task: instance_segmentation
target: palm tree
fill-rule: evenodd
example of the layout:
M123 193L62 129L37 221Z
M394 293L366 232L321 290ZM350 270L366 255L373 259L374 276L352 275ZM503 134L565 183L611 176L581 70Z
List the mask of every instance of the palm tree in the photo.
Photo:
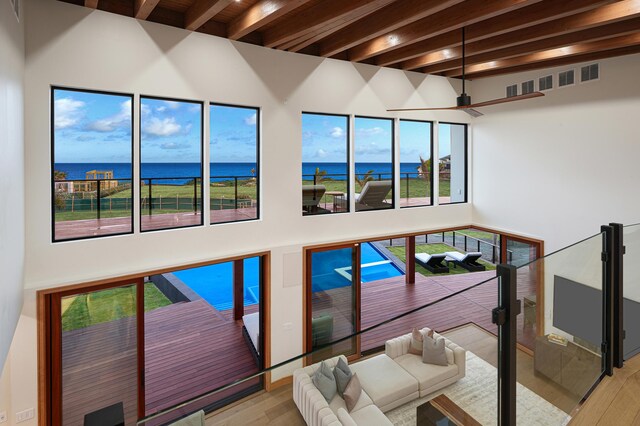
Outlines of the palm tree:
M326 170L321 170L319 169L321 168L317 167L314 174L314 183L317 184L321 183L324 179L326 174L327 174Z
M370 170L363 175L362 174L362 178L358 177L358 174L355 175L355 179L356 183L361 187L359 188L363 188L367 182L374 180L374 179L372 175L374 171Z
M65 199L62 190L57 190L55 194L55 198L54 202L56 209L63 210L66 206ZM66 180L68 175L67 172L55 170L53 172L54 181Z

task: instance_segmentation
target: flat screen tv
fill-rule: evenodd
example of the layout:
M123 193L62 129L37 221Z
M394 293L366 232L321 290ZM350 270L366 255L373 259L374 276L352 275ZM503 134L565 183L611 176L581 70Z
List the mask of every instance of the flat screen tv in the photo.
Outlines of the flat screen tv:
M602 310L603 306L602 291L598 289L555 275L554 281L553 320L553 326L573 336L588 341L598 348L602 341Z

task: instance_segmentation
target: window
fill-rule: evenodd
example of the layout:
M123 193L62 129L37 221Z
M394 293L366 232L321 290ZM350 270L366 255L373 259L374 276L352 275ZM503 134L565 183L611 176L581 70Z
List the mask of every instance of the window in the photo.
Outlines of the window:
M141 97L140 106L140 196L141 232L202 225L202 165L203 105L199 102L174 100L148 97Z
M424 121L400 120L399 125L400 151L400 207L427 206L432 205L432 186L433 178L432 157L432 123Z
M528 80L530 81L523 82L522 85L522 94L528 94L534 92L534 80Z
M52 124L52 230L53 241L60 241L132 233L132 174L133 143L132 138L132 105L133 97L129 95L57 88L52 88L51 102Z
M597 80L599 77L599 65L597 64L593 64L591 65L585 66L581 68L581 82L584 82L593 80Z
M259 144L260 112L258 108L216 104L210 104L210 198L211 224L234 222L259 219L259 191L260 179Z
M393 201L394 197L393 190L394 185L393 168L394 121L390 119L363 117L355 117L355 142L354 146L355 174L355 201L356 211L387 209L394 207Z
M517 84L515 84L513 85L507 86L506 91L506 96L509 97L513 97L518 95L518 88Z
M571 85L575 84L574 83L574 70L567 70L569 71L561 72L559 74L559 81L558 86L561 87Z
M467 201L466 195L467 191L467 124L445 123L439 123L439 204L444 204L463 203Z
M302 113L302 215L310 215L336 213L349 211L349 117L341 115Z
M542 77L539 78L539 89L540 91L549 90L553 88L553 77L550 75Z

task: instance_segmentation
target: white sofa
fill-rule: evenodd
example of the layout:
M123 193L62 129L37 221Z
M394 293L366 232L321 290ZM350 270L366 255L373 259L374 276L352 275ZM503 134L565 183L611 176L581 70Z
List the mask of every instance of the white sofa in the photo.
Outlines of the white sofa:
M465 350L445 338L448 366L440 366L422 363L421 356L408 353L411 340L411 333L388 341L385 345L385 353L351 364L350 369L358 375L362 388L362 393L354 409L349 414L343 399L337 394L329 404L312 382L311 377L319 367L320 362L297 370L293 373L293 399L307 424L311 426L319 426L392 425L383 413L413 400L441 389L464 377L466 368L465 359ZM334 368L340 358L346 359L343 355L326 360L330 367ZM426 328L420 331L425 333L431 330ZM440 337L436 332L434 337Z

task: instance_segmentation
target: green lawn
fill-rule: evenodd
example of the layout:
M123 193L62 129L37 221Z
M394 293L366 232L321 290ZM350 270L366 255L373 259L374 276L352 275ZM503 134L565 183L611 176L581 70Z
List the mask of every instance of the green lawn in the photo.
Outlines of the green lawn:
M134 315L136 303L135 294L135 286L129 286L105 290L74 296L72 301L62 315L62 325L63 331L69 331ZM144 287L145 305L145 312L153 310L171 304L170 300L163 295L153 283L146 283Z
M455 249L448 245L440 243L433 243L431 244L416 244L416 253L422 253L435 254L444 253L448 251L456 251L461 252L459 249ZM405 247L396 246L394 247L387 247L387 249L400 259L402 262L406 262ZM448 274L433 274L425 268L416 263L416 272L418 272L425 276L442 275L446 275ZM464 274L470 272L458 266L454 268L452 266L448 275L454 274ZM481 259L479 262L485 266L487 270L495 270L496 266Z

